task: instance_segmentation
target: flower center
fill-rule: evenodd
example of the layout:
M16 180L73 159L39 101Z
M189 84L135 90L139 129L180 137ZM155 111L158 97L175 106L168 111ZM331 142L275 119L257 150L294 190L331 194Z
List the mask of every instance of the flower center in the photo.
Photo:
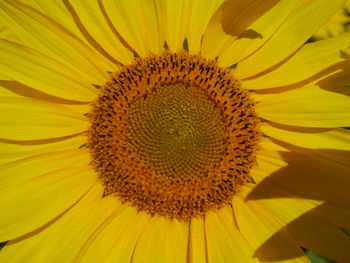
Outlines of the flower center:
M111 80L105 84L89 115L91 124L88 135L93 165L104 185L106 194L113 194L123 201L149 213L184 220L203 215L209 211L229 204L241 185L245 183L254 182L248 172L254 164L259 134L257 130L258 119L255 114L254 103L229 70L218 67L215 62L182 52L164 54L135 60L133 64L122 68L111 76Z
M225 126L220 112L209 98L205 91L197 87L187 87L181 83L176 84L167 85L156 88L149 93L146 97L142 97L133 104L130 109L130 113L128 135L128 141L132 146L130 150L139 159L145 161L150 169L160 176L166 176L170 180L176 181L181 180L188 180L190 176L200 176L213 167L219 160L224 151Z

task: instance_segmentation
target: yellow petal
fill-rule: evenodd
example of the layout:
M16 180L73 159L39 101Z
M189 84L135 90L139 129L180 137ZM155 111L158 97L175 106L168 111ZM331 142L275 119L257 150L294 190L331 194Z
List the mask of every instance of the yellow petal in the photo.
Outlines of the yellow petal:
M237 220L238 227L243 237L247 242L254 251L265 241L269 238L271 234L261 222L257 215L252 212L250 208L238 197L233 197L233 208L236 220Z
M17 37L12 30L8 27L4 25L0 25L0 36L1 38L13 41L18 41L18 38Z
M311 208L306 201L291 199L282 199L279 204L269 200L269 202L261 201L271 213L279 219L285 225L284 230L285 230L292 234L295 239L301 246L338 262L347 262L348 258L348 250L350 247L350 240L341 230L326 219L321 217L317 213L317 207L309 212L301 214L297 217L298 210L307 210L307 207Z
M315 85L316 86L311 86L294 89L278 94L268 95L261 95L256 98L261 101L256 108L259 116L266 119L277 123L296 126L315 127L345 127L350 126L350 117L349 96L334 92L328 91ZM345 93L350 93L348 87L338 87L337 88Z
M42 141L36 144L26 143L22 143L18 141L11 141L13 142L5 141L0 141L0 164L16 161L14 160L24 159L36 155L68 149L73 150L79 149L81 147L85 144L87 139L86 136L78 135L79 136L67 137L62 139L62 140Z
M104 14L97 1L92 2L88 5L80 6L80 2L75 1L71 4L69 1L53 0L49 4L44 0L24 0L25 3L41 12L42 12L62 25L87 44L101 53L100 54L112 62L104 61L109 68L115 68L115 63L119 64L119 60L123 63L131 63L132 55L111 30L104 16ZM114 47L108 46L108 40L110 35L111 35ZM77 5L73 9L72 5L73 3ZM89 9L87 11L81 10L81 8Z
M270 11L260 17L249 26L223 53L219 56L218 60L219 64L225 67L228 67L238 62L252 54L256 50L265 43L278 28L285 19L294 8L299 4L299 0L282 0L277 3Z
M146 227L142 233L140 238L137 243L134 253L132 263L142 263L146 262L159 263L167 262L180 263L186 263L187 261L188 233L189 228L188 223L176 220L172 220L162 217L154 216L151 221Z
M307 44L300 49L295 55L277 68L270 72L259 77L243 81L244 88L253 89L263 89L284 86L299 82L311 77L337 63L344 61L345 58L342 50L350 46L350 33L346 33L340 36Z
M70 167L76 170L82 169L89 170L90 166L89 165L90 159L89 152L85 149L69 149L65 150L56 150L41 154L31 156L1 165L0 168L1 173L0 182L0 186L2 190L10 190L19 185L23 185L25 182L34 180L42 175L44 175L53 172L57 172L63 169L67 169Z
M285 147L282 146L277 144L269 138L264 136L263 137L259 144L259 148L258 154L267 154L269 157L271 154L275 155L277 151L287 151ZM270 124L271 123L265 124L265 122L263 123L262 123L260 127L262 128Z
M188 27L186 37L188 41L188 46L190 54L199 54L201 47L201 40L204 33L207 25L210 19L216 10L224 0L196 0L192 1L192 7L190 11Z
M244 191L241 192L239 196L243 198L247 198L246 197L255 199L260 197L260 191L264 191L265 195L265 184L259 185L265 179L270 181L267 177L276 173L280 172L283 168L288 166L288 164L282 161L281 163L276 164L274 159L279 157L279 154L277 153L275 158L269 156L264 153L260 153L257 158L257 163L250 172L256 183L255 185L244 185ZM258 191L254 189L258 187ZM255 190L257 192L250 193Z
M1 180L1 191L0 196L3 201L0 205L1 211L3 212L0 221L0 241L4 241L13 239L36 229L47 223L62 213L83 196L96 180L96 175L92 168L88 166L87 158L83 155L82 160L74 166L65 166L57 168L50 167L52 170L45 174L43 172L44 168L41 169L41 173L38 172L28 180L19 182L10 179L6 180ZM20 177L13 172L16 168L4 170L8 174L15 174L11 177ZM21 165L21 173L26 173L27 178L29 171L25 170ZM26 167L34 167L34 162ZM65 159L65 156L60 157Z
M68 99L66 99L48 94L39 90L26 85L17 81L9 80L0 80L0 97L15 98L21 98L26 97L32 99L44 101L57 104L63 104L67 107L74 109L82 114L89 113L91 106L91 102L85 102ZM92 96L96 97L96 94Z
M205 225L207 246L208 258L209 262L260 262L255 258L253 258L253 251L242 237L235 225L233 217L233 212L231 207L227 207L217 211L207 214L205 218Z
M86 102L90 102L96 98L96 89L81 76L71 69L66 67L60 63L34 50L19 44L5 40L0 39L0 58L2 62L0 65L0 70L12 79L37 90L50 95L66 99Z
M0 20L14 31L23 44L39 51L46 55L55 59L63 64L75 69L78 72L85 77L86 81L96 84L104 83L108 75L107 70L111 68L109 62L101 56L100 56L69 31L50 18L34 9L16 0L5 0L0 2Z
M349 258L350 238L339 228L328 221L316 215L312 215L311 213L298 219L293 222L287 227L290 232L293 233L294 237L298 240L300 245L314 252L337 262L344 263L348 262Z
M0 134L0 138L3 138L13 140L34 140L68 136L80 133L86 130L88 126L88 123L84 116L80 115L73 110L59 105L42 101L25 98L0 98L0 121L1 127Z
M88 116L90 112L92 107L91 108L91 103L89 104L69 104L64 106L68 108L69 108L77 112L81 115Z
M282 224L270 213L260 207L260 210L256 209L248 203L244 203L240 198L234 198L234 202L233 204L238 226L242 235L253 248L255 252L254 255L256 257L261 261L274 262L278 261L278 262L282 261L286 263L309 263L309 261L301 249L298 243L285 231L276 232L282 228Z
M70 15L63 2L64 1L58 0L51 0L49 5L46 0L22 0L22 2L27 4L31 7L45 14L49 17L53 19L62 25L70 31L76 35L82 38L83 37L78 29L75 24L74 21Z
M159 25L157 19L155 5L152 1L144 1L140 0L134 1L123 0L117 1L107 1L103 0L103 5L107 15L116 30L121 36L139 56L144 56L149 55L150 51L158 54L163 48L163 43L161 43L161 39L159 31Z
M190 262L202 263L206 263L207 262L206 255L207 255L206 248L206 241L205 232L204 219L202 218L195 218L191 220L190 227L190 241L189 254Z
M202 44L201 53L204 57L213 59L223 53L231 44L244 30L248 29L251 24L260 17L271 10L278 1L274 0L257 1L253 0L228 0L223 3L214 14L211 19L204 34Z
M293 11L265 45L251 56L239 63L235 72L236 76L241 79L249 77L259 73L277 64L285 59L303 45L306 40L310 38L315 31L323 24L344 4L345 0L336 0L332 1L326 0L313 0L301 6Z
M0 73L1 76L0 77L1 78L0 83L0 96L3 97L18 97L18 95L8 89L4 87L3 83L4 81L9 82L13 82L10 80L11 78L6 77L2 74Z
M125 205L107 220L89 239L81 250L78 259L79 262L117 262L124 263L131 262L132 255L138 240L142 231L149 221L151 217L144 213L139 213L132 207L128 207Z
M273 138L296 145L300 147L315 149L325 148L328 149L341 150L350 151L350 131L343 129L331 129L309 128L295 127L276 124L269 125L261 125L261 131L265 134Z
M88 5L83 0L73 1L65 0L64 3L82 33L88 42L105 57L112 62L117 64L119 63L128 64L132 63L133 55L119 40L113 33L110 28L97 1L91 1Z
M325 201L336 206L345 208L349 206L350 198L348 192L350 184L350 180L347 175L349 172L349 165L333 160L329 160L327 157L319 156L317 151L304 151L295 149L293 152L281 152L268 155L265 153L258 156L258 164L252 171L253 179L260 178L248 194L247 199L252 200L268 199L271 200L287 197L301 198L314 200Z
M86 241L116 209L120 205L114 197L110 196L102 198L103 189L98 182L82 199L61 217L46 228L29 235L25 238L9 241L0 254L0 262L20 263L25 262L31 263L42 262L49 262L54 259L56 262L67 263L76 262L75 259L79 251Z
M190 15L193 3L192 1L180 0L169 0L171 1L156 0L155 3L159 20L161 34L166 42L171 51L175 52L181 50L185 39L188 27Z
M270 215L272 219L276 219L280 222L281 230L285 224L286 225L292 222L296 219L300 217L318 206L321 202L299 199L289 198L273 198L269 199L264 199L249 201L249 206L255 211L260 214L264 215Z

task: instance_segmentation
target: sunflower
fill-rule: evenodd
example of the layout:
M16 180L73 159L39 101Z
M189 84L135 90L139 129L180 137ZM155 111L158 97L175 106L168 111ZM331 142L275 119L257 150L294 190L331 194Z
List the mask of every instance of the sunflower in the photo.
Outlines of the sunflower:
M259 1L219 0L153 0L90 1L0 0L0 21L15 37L0 39L1 78L0 129L1 146L0 207L0 242L7 242L0 253L0 262L215 262L309 262L303 251L303 247L340 263L349 262L350 237L345 232L350 228L349 131L341 128L350 126L349 81L349 34L304 44L319 28L343 6L344 0L314 0L302 5L296 0L263 0Z

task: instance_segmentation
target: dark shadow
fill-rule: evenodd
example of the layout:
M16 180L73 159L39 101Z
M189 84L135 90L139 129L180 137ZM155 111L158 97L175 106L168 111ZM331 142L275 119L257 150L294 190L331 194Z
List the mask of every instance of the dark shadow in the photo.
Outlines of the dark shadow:
M11 140L3 138L0 138L0 143L7 143L21 145L32 145L47 144L61 141L76 137L77 136L85 134L83 133L79 133L75 134L67 136L59 137L47 139L33 140L25 140L21 141L17 140Z
M342 94L348 96L350 96L350 88L343 88L350 83L349 79L350 71L350 59L347 60L339 64L339 68L335 68L339 71L326 78L317 82L317 84L320 88L325 90Z
M72 100L69 100L57 97L37 90L16 81L6 80L0 80L0 85L6 89L18 95L26 97L33 99L43 100L54 103L72 105L81 105L88 104L91 102L84 102Z
M349 60L350 58L350 53L346 53L345 51L341 50L340 51L341 56L339 57Z
M256 90L256 92L264 92L262 93L270 92L274 93L281 89L282 89L282 91L285 89L296 88L294 87L302 86L318 79L338 70L342 70L346 73L349 74L350 70L350 54L342 50L339 50L340 56L340 57L344 59L345 60L334 64L327 68L304 80L291 85L284 86L280 87L274 87L270 88L267 90ZM249 77L245 79L248 80L260 77L271 71L275 70L282 66L290 60L293 56L299 52L301 48L305 47L305 45L301 45L298 49L289 56L277 64L259 73ZM312 45L314 43L308 43L309 45L311 44ZM325 40L319 40L322 41L327 41Z
M262 39L263 37L263 35L262 34L255 31L251 29L248 29L244 31L239 35L238 39L248 38L249 39L255 39L259 38Z
M309 85L314 82L321 88L330 91L338 92L339 93L349 95L350 93L342 88L349 82L343 78L345 74L349 75L350 69L350 60L346 60L341 62L340 62L333 65L304 80L290 85L258 90L254 90L255 93L260 94L275 94L283 92L297 88ZM271 68L276 68L287 62L288 59L283 62L283 63ZM329 76L325 78L328 74ZM322 78L322 80L318 80Z
M253 189L247 197L247 200L251 200L277 198L290 197L294 198L309 199L324 201L330 204L341 207L339 200L347 201L346 208L350 209L350 196L349 192L350 178L345 178L343 173L346 173L348 164L350 160L350 152L346 151L327 149L308 150L304 151L303 148L293 146L295 150L288 152L279 152L281 157L288 165L276 171L268 176ZM329 160L328 155L336 156L338 160ZM304 169L307 164L310 170ZM280 141L272 139L275 143ZM322 183L318 182L317 179L322 180ZM318 189L316 192L311 189ZM329 167L333 167L330 172ZM339 177L337 174L342 173ZM324 185L326 181L328 185ZM279 142L283 145L285 143Z
M283 236L288 235L292 237L298 244L321 255L340 262L344 262L344 251L349 251L350 247L350 239L340 228L350 229L350 195L349 191L350 181L349 167L350 161L350 151L346 151L329 149L307 149L288 144L271 138L277 144L287 147L293 151L287 152L280 152L280 156L288 165L276 171L268 176L263 180L251 191L246 200L270 199L275 198L289 198L318 200L324 203L305 213L288 224L278 231L265 242L255 251L255 255L259 260L268 262L281 261L293 258L297 256L297 254L269 253L271 246L275 246L281 242L285 242ZM333 211L337 211L337 222L328 223L335 218L327 217ZM330 230L328 225L339 227ZM330 250L325 252L323 248L332 247ZM336 241L337 247L331 245Z
M1 243L0 244L0 250L5 246L7 242L3 242Z
M333 233L331 237L329 235L328 221L321 217L321 210L325 209L325 204L307 212L288 224L278 231L266 241L255 251L254 256L258 258L262 261L271 262L278 262L296 257L296 253L286 251L286 253L281 254L271 253L267 253L271 251L270 247L276 247L276 244L281 244L281 242L287 242L282 239L287 235L296 240L297 244L322 256L336 261L340 263L347 263L349 258L345 258L344 253L345 255L350 248L350 239L340 228L331 230ZM331 243L336 243L336 247ZM331 248L326 253L327 248Z
M275 6L279 2L278 0L268 1L260 1L258 9L248 1L246 1L246 4L241 4L241 8L242 12L241 12L232 20L232 15L235 11L237 7L237 0L226 0L220 7L213 17L220 16L220 21L222 28L225 33L230 35L234 37L237 37L256 20L267 12ZM257 35L252 34L248 34L246 37L250 36L254 37ZM241 21L241 23L235 23L235 21Z
M90 44L92 46L102 54L102 55L113 63L117 65L122 65L122 63L118 61L105 50L99 43L88 31L80 19L78 15L69 1L63 0L63 2L66 8L70 14L73 20L81 33Z
M120 34L116 28L114 26L110 18L107 13L102 0L97 0L98 2L99 7L110 29L118 40L131 52L136 56L134 57L138 57L138 55L137 53L127 42ZM69 2L67 1L63 1L66 2L64 3L69 5Z

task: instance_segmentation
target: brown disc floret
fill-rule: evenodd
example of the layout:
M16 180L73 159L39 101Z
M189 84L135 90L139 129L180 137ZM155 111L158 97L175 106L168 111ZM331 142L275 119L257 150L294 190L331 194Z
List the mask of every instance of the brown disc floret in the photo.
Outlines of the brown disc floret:
M93 165L104 185L106 193L115 195L122 200L152 215L156 214L187 221L193 217L203 215L210 210L219 208L229 203L242 184L254 181L248 173L254 164L259 134L257 127L258 121L254 109L254 103L249 96L249 92L243 89L230 70L221 68L214 61L184 52L178 53L167 53L136 59L132 65L122 67L118 72L112 74L111 78L103 87L99 97L94 103L90 115L91 125L88 133Z

